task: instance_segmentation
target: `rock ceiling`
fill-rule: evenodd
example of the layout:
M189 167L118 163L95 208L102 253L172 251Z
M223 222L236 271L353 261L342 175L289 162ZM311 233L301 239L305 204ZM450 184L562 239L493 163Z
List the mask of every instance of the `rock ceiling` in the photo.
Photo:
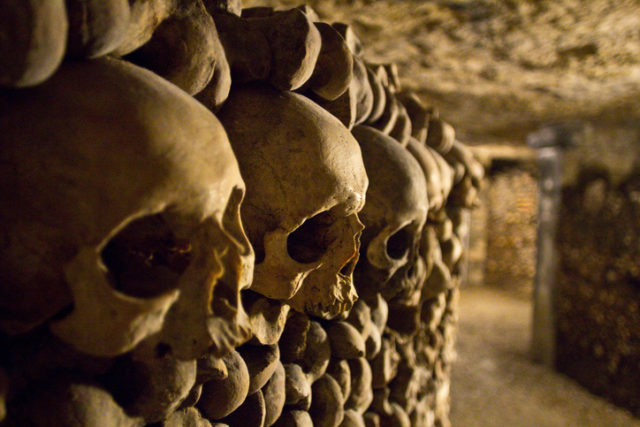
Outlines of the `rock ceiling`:
M310 4L325 21L343 21L353 25L365 48L365 58L373 62L397 62L404 85L415 90L427 101L438 108L444 118L456 126L460 139L473 143L491 142L522 144L528 132L545 123L580 120L603 121L608 124L636 122L640 115L640 3L635 0L478 0L440 1L396 0L363 1L353 0L308 0ZM301 1L281 0L244 0L244 6L263 5L290 7L298 5Z

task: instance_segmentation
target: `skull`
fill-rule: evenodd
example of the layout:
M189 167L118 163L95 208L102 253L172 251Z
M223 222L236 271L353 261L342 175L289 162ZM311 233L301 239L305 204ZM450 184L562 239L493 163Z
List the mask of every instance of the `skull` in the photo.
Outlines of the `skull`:
M418 163L409 152L393 139L370 127L358 126L352 132L361 145L364 162L370 178L370 185L367 195L367 201L361 215L366 227L362 238L364 259L357 265L356 280L359 294L368 301L379 291L387 299L391 298L402 289L422 277L424 268L416 268L416 263L420 262L418 249L421 231L425 223L428 209L428 203L425 177ZM394 280L390 280L394 274L398 274Z
M3 134L0 176L3 188L0 219L11 226L1 235L0 276L0 326L4 332L15 333L30 329L57 314L50 327L57 336L88 354L111 356L127 352L149 336L170 347L178 358L192 358L207 350L221 353L246 338L246 315L239 304L239 291L250 283L254 256L238 217L245 187L224 131L217 119L205 108L176 87L148 71L117 59L65 64L51 80L31 90L0 95L0 128Z
M294 309L312 315L328 318L349 310L357 297L352 282L352 273L358 257L359 237L363 227L357 215L363 206L368 181L357 142L337 119L308 99L295 93L279 92L265 85L255 84L233 90L219 116L227 131L247 186L247 195L242 208L242 215L249 238L256 252L255 275L250 289L269 298L287 301Z

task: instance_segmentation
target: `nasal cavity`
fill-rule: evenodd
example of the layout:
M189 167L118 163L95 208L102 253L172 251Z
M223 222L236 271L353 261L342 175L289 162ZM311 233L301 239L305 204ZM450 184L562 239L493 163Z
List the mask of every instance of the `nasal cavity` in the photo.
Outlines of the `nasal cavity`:
M185 271L191 260L191 246L189 241L177 239L160 213L138 219L129 224L107 243L101 254L104 263L108 270L110 280L115 289L127 295L142 298L148 298L158 296L178 287L178 280L181 274Z
M304 223L288 236L287 241L287 250L290 257L296 261L302 263L311 263L320 260L327 251L336 237L332 235L331 225L335 222L335 218L327 211L307 219Z

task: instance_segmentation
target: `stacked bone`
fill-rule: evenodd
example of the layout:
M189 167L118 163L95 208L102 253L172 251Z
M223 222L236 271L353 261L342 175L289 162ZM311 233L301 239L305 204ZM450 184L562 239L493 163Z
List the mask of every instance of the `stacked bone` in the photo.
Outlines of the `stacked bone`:
M483 171L449 127L410 93L401 92L396 67L364 63L356 36L348 25L322 23L308 6L280 12L269 8L242 9L237 0L7 0L0 5L0 124L3 138L0 161L1 202L0 309L0 423L8 425L323 426L446 425L449 373L455 327L455 299L464 231L463 212L471 206Z

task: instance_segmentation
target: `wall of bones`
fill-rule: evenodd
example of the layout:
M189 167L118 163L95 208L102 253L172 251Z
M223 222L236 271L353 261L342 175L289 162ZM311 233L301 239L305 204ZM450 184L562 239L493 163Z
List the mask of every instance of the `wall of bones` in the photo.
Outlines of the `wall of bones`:
M370 64L360 56L361 45L350 26L320 22L308 6L279 12L269 8L242 9L236 0L5 0L0 3L0 221L0 422L3 426L448 426L449 377L452 359L466 211L473 206L484 171L467 147L456 140L453 128L400 84L393 64Z

